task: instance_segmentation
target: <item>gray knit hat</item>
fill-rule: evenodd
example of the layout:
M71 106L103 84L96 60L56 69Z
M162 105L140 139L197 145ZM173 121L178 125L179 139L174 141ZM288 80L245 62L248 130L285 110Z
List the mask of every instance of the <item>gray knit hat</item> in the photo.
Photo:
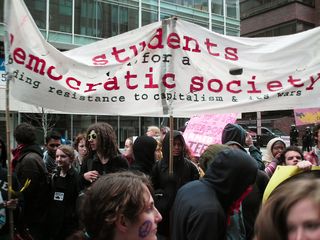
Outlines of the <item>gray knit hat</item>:
M200 164L200 166L204 172L206 171L209 166L213 161L216 155L221 151L225 149L230 148L226 145L222 144L211 144L213 145L209 145L206 149L201 155L199 160Z

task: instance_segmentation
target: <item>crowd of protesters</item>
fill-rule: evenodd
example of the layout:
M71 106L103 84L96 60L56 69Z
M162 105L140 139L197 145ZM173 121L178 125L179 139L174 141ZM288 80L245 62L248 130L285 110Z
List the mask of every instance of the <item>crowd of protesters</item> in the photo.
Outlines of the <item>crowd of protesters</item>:
M13 222L15 239L51 240L108 239L134 240L139 239L179 240L246 239L250 240L279 239L320 239L320 170L319 166L320 150L320 125L316 125L313 130L307 129L305 141L313 136L314 147L306 146L299 148L294 140L289 147L281 138L271 138L263 154L253 143L252 137L238 124L228 124L224 127L220 144L211 144L198 158L194 157L183 136L183 132L155 126L149 126L144 135L126 138L124 152L120 152L114 129L108 123L100 122L88 126L87 131L76 136L73 146L62 144L61 135L53 130L45 137L45 152L36 142L36 128L28 123L21 123L14 130L14 136L17 146L12 152L12 187L8 189L7 166L8 154L4 143L0 138L0 182L1 186L0 203L0 239L9 239L9 210L13 211ZM289 169L291 173L284 177L283 169ZM8 199L8 191L11 191L12 199Z

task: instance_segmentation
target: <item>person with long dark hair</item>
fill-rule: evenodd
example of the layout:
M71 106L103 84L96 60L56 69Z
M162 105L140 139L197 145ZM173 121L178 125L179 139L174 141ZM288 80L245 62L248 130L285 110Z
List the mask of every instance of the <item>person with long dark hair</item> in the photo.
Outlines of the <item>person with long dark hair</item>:
M107 174L123 170L127 170L129 167L128 161L122 156L118 148L117 143L115 132L110 124L102 122L90 125L87 130L86 145L88 153L81 167L80 176L82 187L88 187L101 176Z

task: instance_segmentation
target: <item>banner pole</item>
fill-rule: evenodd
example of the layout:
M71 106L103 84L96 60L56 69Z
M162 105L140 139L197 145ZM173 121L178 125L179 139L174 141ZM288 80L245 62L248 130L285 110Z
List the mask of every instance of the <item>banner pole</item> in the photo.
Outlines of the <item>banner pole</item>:
M11 153L11 146L10 135L11 131L10 124L10 115L9 92L9 85L11 78L12 80L12 76L8 68L9 63L10 47L9 34L7 29L9 16L8 15L10 11L11 6L11 1L7 0L5 0L4 7L4 11L5 33L4 41L5 49L5 61L6 83L6 88L5 92L6 96L5 95L6 100L5 107L6 129L6 133L7 157L7 167L8 195L8 200L10 200L12 196L10 189L12 189L12 176ZM14 226L13 209L9 208L8 210L9 216L9 235L10 239L14 239Z
M174 126L173 126L172 105L172 100L169 101L164 98L163 97L162 102L163 113L169 115L169 127L170 129L169 134L170 132L169 141L169 167L168 172L169 170L169 175L173 175L173 130ZM174 29L176 23L177 17L172 17L174 18L166 19L162 20L162 26L163 36L162 34L163 41L166 41L168 36L168 28L172 28ZM166 74L169 70L169 72L173 72L172 66L172 62L162 62L161 69L161 71L162 75ZM163 86L165 85L161 84L161 93L164 93L168 90ZM165 49L166 54L167 53L171 53L172 49L171 48L169 49Z
M7 73L6 82L6 109L5 113L6 119L6 135L7 155L7 170L8 192L8 200L10 200L12 196L11 197L11 193L10 189L12 189L12 176L11 171L12 173L11 158L11 152L10 135L11 131L10 124L10 118L9 99L9 84L10 78L9 73ZM14 228L13 211L10 207L8 210L9 214L9 223L10 235L10 239L13 239L14 233Z

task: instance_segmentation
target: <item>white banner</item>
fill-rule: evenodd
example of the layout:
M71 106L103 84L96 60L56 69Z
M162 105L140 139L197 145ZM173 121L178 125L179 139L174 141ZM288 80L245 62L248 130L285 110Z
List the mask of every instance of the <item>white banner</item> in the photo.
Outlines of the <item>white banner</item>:
M320 69L320 27L297 34L270 38L247 38L226 36L212 32L197 25L178 19L170 19L148 25L138 29L65 52L61 52L45 41L35 24L23 1L6 1L6 21L10 42L10 54L9 69L15 77L10 84L12 95L21 101L64 112L115 115L161 116L187 117L204 113L220 113L243 112L319 107L320 99L319 89Z

